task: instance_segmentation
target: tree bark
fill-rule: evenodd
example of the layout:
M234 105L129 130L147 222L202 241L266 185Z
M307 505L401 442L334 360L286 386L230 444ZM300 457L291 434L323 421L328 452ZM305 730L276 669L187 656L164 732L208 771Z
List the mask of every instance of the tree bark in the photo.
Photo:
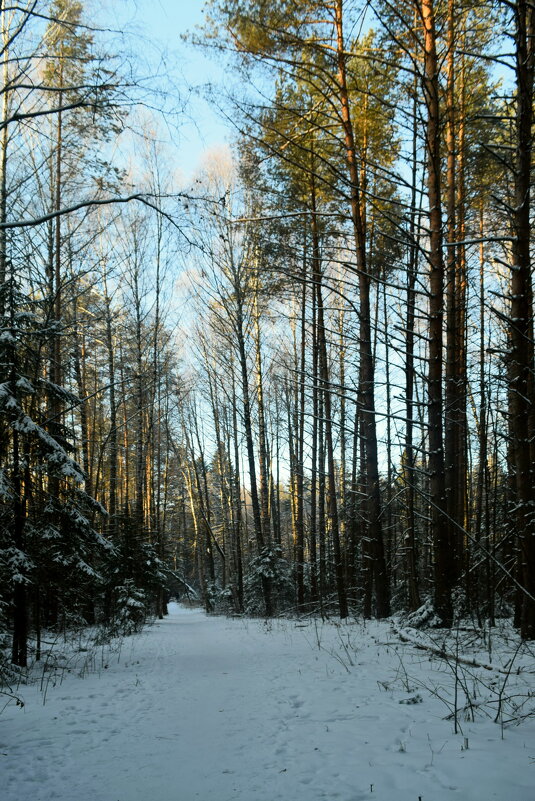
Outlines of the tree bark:
M431 520L434 548L435 608L444 626L451 626L453 617L451 594L452 580L451 539L447 516L443 433L444 406L443 401L443 316L444 278L441 182L439 77L439 68L436 49L435 22L433 0L421 0L420 11L424 32L424 92L427 111L427 127L426 134L429 217L429 348L428 393L429 462L430 481Z
M531 230L530 226L534 71L535 35L533 6L526 0L517 0L513 7L515 22L516 92L516 152L514 178L514 209L512 214L513 238L512 251L510 325L510 414L516 489L516 519L522 566L522 584L529 594L523 594L521 617L521 636L527 640L535 639L535 564L535 518L534 514L535 496L534 479L535 447L533 355L533 296L531 272Z
M346 57L343 27L343 0L337 0L334 7L335 16L338 74L338 87L347 165L350 181L351 209L359 290L359 399L361 419L361 432L366 444L366 482L368 522L368 535L373 544L373 553L375 581L376 613L379 618L390 615L390 599L389 578L387 574L381 518L382 513L379 480L376 422L375 418L374 367L371 337L370 296L370 277L367 271L366 256L366 235L362 217L360 184L346 73Z

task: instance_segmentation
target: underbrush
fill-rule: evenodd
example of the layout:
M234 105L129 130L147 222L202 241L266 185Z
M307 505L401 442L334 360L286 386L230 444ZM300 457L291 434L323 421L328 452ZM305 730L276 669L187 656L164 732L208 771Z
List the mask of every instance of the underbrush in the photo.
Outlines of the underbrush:
M500 619L493 625L475 626L471 620L460 620L454 628L416 628L405 615L380 622L350 619L344 621L312 615L293 618L293 625L302 628L312 648L325 651L349 674L357 675L361 664L359 653L365 643L371 642L383 667L389 666L384 677L378 678L377 685L380 692L388 692L400 704L418 704L431 697L441 702L444 711L443 719L451 722L455 734L463 734L463 724L489 719L504 729L535 718L535 643L522 641L509 618ZM286 622L290 624L291 618L286 616Z
M494 625L474 626L471 620L460 620L453 629L418 629L397 623L393 624L392 631L407 647L425 654L429 662L441 676L440 682L425 681L406 665L403 659L399 658L399 670L395 680L406 688L415 687L429 692L441 701L445 707L445 719L453 721L455 733L462 732L463 722L472 722L481 717L493 720L503 728L521 723L528 718L535 718L535 643L521 640L510 619L501 619Z
M67 628L43 630L38 651L36 639L30 638L28 642L28 665L24 668L16 666L10 663L7 638L3 639L0 655L0 714L7 705L14 703L21 707L24 707L24 686L38 685L45 705L49 689L61 685L66 676L72 674L77 675L81 678L91 673L100 673L108 668L112 660L120 661L125 638L139 633L145 625L153 621L143 614L143 618L138 615L134 621L129 615L123 620L113 620L112 624L93 626L81 625Z

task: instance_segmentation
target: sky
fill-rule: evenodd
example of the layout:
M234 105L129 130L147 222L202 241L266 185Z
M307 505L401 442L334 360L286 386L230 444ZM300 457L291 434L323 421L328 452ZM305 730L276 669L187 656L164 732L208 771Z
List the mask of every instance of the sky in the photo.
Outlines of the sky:
M101 0L95 11L96 22L126 33L126 39L140 61L148 62L161 73L166 71L177 88L177 92L186 103L186 110L180 117L175 151L177 162L175 166L186 178L191 177L207 151L221 147L232 134L230 127L221 120L202 95L202 88L205 84L217 82L221 77L221 65L208 57L198 48L183 40L183 35L191 31L203 21L204 0Z

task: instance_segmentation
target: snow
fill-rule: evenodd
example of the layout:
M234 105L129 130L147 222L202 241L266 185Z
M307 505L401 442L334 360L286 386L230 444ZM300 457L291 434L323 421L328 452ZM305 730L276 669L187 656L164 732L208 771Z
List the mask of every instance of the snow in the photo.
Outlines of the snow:
M461 732L454 734L452 720L445 720L451 702L453 673L442 660L396 638L388 622L368 624L281 620L268 621L206 616L202 611L171 604L169 616L92 660L96 670L82 679L74 672L49 679L45 705L38 685L23 687L25 708L7 707L0 718L0 777L3 801L321 801L485 801L489 800L533 801L535 794L535 722L531 717L518 726L503 727L483 712L474 722L460 718ZM533 690L533 673L522 672L508 679ZM504 680L504 673L484 671L487 683ZM506 655L494 651L492 659L504 669Z
M4 500L8 500L11 496L12 490L4 469L0 468L0 499Z
M11 583L28 584L28 573L35 569L34 564L27 554L14 546L10 546L2 551L2 560L8 565Z
M30 381L23 376L18 379L16 383L17 388L22 392L29 394L33 393L35 391Z

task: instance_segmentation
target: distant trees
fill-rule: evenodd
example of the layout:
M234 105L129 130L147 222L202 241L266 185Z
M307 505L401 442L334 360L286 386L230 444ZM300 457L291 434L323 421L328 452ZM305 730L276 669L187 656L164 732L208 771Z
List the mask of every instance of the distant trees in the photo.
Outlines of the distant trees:
M111 629L137 626L150 611L164 612L163 588L168 584L164 531L169 488L160 465L162 448L170 448L166 429L179 392L179 378L169 358L170 331L162 325L162 304L158 302L163 272L156 267L156 302L141 310L139 292L131 312L119 284L119 248L108 234L114 226L113 213L90 214L91 202L120 191L122 172L102 156L108 140L121 132L123 87L109 57L96 56L95 31L85 25L82 4L68 0L55 0L50 4L33 2L13 9L1 6L3 62L0 207L0 479L2 502L0 514L1 635L11 637L11 662L24 668L29 658L41 658L41 628L103 623ZM158 254L125 250L121 267L129 275L152 269ZM131 361L130 341L137 343L136 362Z
M169 591L197 593L207 609L270 615L289 610L384 617L401 608L450 625L463 614L489 620L512 611L525 640L535 633L533 311L531 221L533 11L526 2L459 5L423 0L398 4L308 0L273 3L238 1L208 4L205 40L230 54L243 76L239 96L227 98L239 134L234 162L223 167L213 155L178 206L156 145L143 144L146 192L166 205L161 212L107 202L126 194L127 163L111 164L108 143L124 129L126 91L108 56L97 55L99 32L85 26L83 6L73 0L1 9L3 89L0 130L0 530L1 624L17 666L40 656L41 628L98 622L115 631L135 628L149 612L163 616ZM175 289L179 264L191 298L178 317ZM493 64L510 73L501 87ZM512 30L514 49L504 47Z
M259 66L264 88L261 98L254 88L230 98L245 155L259 164L249 207L239 214L257 221L257 238L284 284L277 311L286 308L291 332L272 392L286 387L281 403L288 408L283 448L288 464L295 541L287 556L295 561L296 606L320 602L335 588L341 616L348 614L347 596L367 614L388 615L391 602L414 609L431 593L436 613L447 626L462 612L493 616L497 593L503 602L521 602L523 636L529 638L533 592L529 580L529 494L534 486L529 466L533 401L529 376L533 374L530 248L528 228L531 163L530 10L521 4L473 6L416 2L403 5L309 2L268 5L237 1L209 6L206 32L213 43L234 53L245 73ZM493 60L511 67L516 87L493 84ZM503 54L506 32L515 23L515 56ZM502 516L508 502L515 513L514 532ZM513 265L510 289L501 265ZM354 40L346 32L362 30Z

